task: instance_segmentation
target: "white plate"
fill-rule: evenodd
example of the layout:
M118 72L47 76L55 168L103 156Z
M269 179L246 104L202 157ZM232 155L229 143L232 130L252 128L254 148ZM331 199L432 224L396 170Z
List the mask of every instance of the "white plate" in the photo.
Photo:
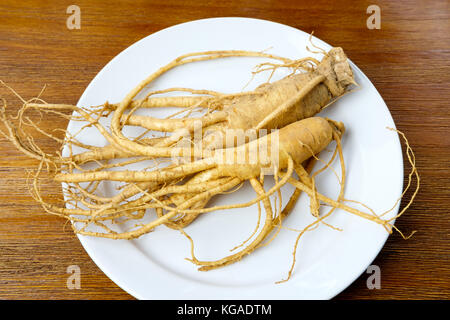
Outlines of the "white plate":
M290 281L280 284L274 282L285 278L291 264L295 233L284 228L268 246L260 248L236 264L208 272L199 272L194 265L183 259L189 256L189 243L181 234L164 226L136 240L113 240L79 236L80 241L93 260L116 284L135 297L141 299L329 299L342 291L367 269L386 241L388 234L382 227L338 209L326 222L344 230L339 232L323 225L314 231L306 233L300 242L295 270ZM242 18L215 18L195 21L174 26L155 33L135 43L117 56L102 69L89 85L78 102L79 107L119 101L146 76L179 55L191 52L228 49L263 50L286 57L295 58L311 55L305 48L308 43L309 34L284 25L262 20ZM347 129L343 139L344 153L348 175L345 197L363 202L379 212L389 209L402 192L403 176L402 154L398 136L385 128L396 126L382 98L366 76L352 63L356 80L362 89L344 97L320 114L344 122ZM201 217L185 230L195 239L197 257L201 259L216 259L229 254L228 250L246 239L256 225L258 210L254 207L208 214ZM152 89L179 86L210 89L225 92L239 92L249 80L252 67L265 60L256 58L232 58L185 65L168 73L153 84ZM296 207L284 224L293 228L300 228L313 220L308 210L309 202L303 195ZM320 192L336 198L338 187L335 175L329 170L317 180ZM240 202L253 198L255 193L247 186L235 193L219 197L214 202L218 204ZM99 134L93 131L79 137L84 142L100 145L105 143ZM293 188L283 187L283 201L287 200ZM313 37L314 43L327 50L331 46ZM252 89L265 78L259 77L252 81L247 89ZM80 124L71 122L68 129L72 134ZM395 216L398 206L386 217ZM330 155L326 152L321 155L325 158ZM338 170L339 166L336 161L333 166Z

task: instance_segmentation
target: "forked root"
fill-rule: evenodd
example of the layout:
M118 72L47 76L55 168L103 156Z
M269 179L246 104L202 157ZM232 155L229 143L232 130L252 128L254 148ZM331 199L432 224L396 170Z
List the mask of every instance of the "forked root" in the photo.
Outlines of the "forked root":
M333 200L321 194L316 190L312 189L304 183L289 177L289 183L295 186L299 190L303 191L308 194L311 199L319 199L333 208L327 213L319 217L312 223L307 226L300 232L296 239L293 254L293 261L290 269L287 278L276 283L282 283L287 281L291 278L294 268L296 260L296 252L300 238L304 235L304 233L313 229L321 222L328 218L335 209L341 209L350 213L358 216L381 225L390 233L394 230L398 231L402 238L406 240L410 238L416 231L412 231L409 236L405 236L392 222L402 215L410 206L414 200L420 188L420 179L415 162L415 156L405 135L399 130L388 128L390 130L397 132L403 139L405 143L408 160L411 166L411 170L408 176L408 183L401 196L396 201L392 208L378 215L371 209L367 206L358 201L344 199L343 196L345 180L345 168L342 151L339 138L336 139L341 165L341 189L337 200ZM409 201L400 212L393 217L388 219L382 219L382 216L392 211L398 204L401 199L409 189L412 183L412 178L414 174L416 178L416 187ZM361 211L343 204L343 202L353 202L361 205L369 210L370 214Z

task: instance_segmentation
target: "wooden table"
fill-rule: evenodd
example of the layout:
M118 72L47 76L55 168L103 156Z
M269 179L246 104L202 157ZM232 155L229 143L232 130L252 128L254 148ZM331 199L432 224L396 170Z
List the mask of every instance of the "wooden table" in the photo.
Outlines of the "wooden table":
M366 286L368 274L364 274L340 295L337 299L425 299L450 297L449 234L450 182L450 108L450 42L449 5L448 1L315 1L233 1L184 0L121 1L113 5L111 1L4 1L0 5L0 78L26 99L36 96L47 85L43 98L50 102L74 104L97 72L113 57L136 41L154 32L179 23L209 17L236 16L268 19L311 32L330 44L343 47L348 55L374 83L389 107L398 128L406 134L416 154L422 185L420 192L411 208L396 224L403 232L418 231L411 240L404 241L398 233L391 236L374 263L381 268L381 290L369 290ZM88 256L69 228L64 228L64 220L44 213L29 195L25 170L35 167L37 163L24 156L4 140L0 138L0 299L133 299L104 275ZM72 2L81 8L81 30L66 28L67 8ZM371 3L381 7L381 29L368 30L366 9ZM66 286L69 265L78 265L81 270L81 290L68 290ZM41 123L43 129L65 128L68 122L56 116L47 116ZM43 196L61 198L60 185L47 181L42 188ZM8 100L8 112L16 112L20 102L4 88L0 88L0 95ZM39 137L38 142L54 149L58 145L45 137ZM407 193L403 203L407 202L412 193Z

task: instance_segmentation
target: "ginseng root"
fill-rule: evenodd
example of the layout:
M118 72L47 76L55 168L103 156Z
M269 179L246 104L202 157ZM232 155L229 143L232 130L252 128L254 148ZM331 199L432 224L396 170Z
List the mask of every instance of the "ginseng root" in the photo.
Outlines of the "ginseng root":
M236 262L255 250L271 242L282 228L282 223L294 206L303 191L310 199L310 211L316 220L299 233L295 243L292 265L286 280L292 276L298 242L304 232L312 230L321 224L333 227L324 221L337 208L380 225L388 231L397 230L392 222L394 218L386 219L364 206L368 213L345 204L352 201L344 198L345 170L341 141L345 128L341 122L314 116L319 112L350 91L351 85L356 84L347 58L341 48L332 48L319 60L309 57L294 60L265 53L248 51L213 51L188 54L179 57L161 68L137 85L121 102L86 108L62 104L48 104L39 97L26 101L19 96L23 103L15 117L6 115L6 101L0 111L0 119L4 129L0 129L0 134L25 154L41 162L32 178L31 194L42 206L45 211L69 219L76 234L115 239L134 239L153 231L162 225L178 230L191 241L191 261L203 271L219 268ZM174 68L190 63L228 57L265 57L279 62L260 63L256 72L267 71L275 72L278 68L290 68L293 72L280 80L263 84L252 91L229 94L180 87L151 91L142 99L135 98L141 91L159 77ZM247 207L258 204L258 221L255 229L247 239L233 249L234 253L215 261L202 261L194 255L194 240L183 230L202 214L222 210ZM77 133L61 138L40 128L38 123L28 115L29 111L36 112L41 116L51 113L84 124ZM340 191L337 199L332 199L318 192L315 176L329 167L337 155L341 165ZM46 202L41 195L39 183L44 167L53 174L54 181L63 183L66 199L65 208ZM256 197L244 203L207 207L209 200L216 195L237 191L247 180L256 193ZM64 157L62 150L50 153L40 148L28 130L33 130L65 146ZM77 139L78 134L88 128L96 129L107 142L105 147L92 146ZM182 110L163 119L135 114L136 109L177 107ZM321 169L311 173L319 153L334 141L337 146L330 161ZM116 182L119 192L109 198L98 193L99 186L106 181ZM411 200L415 198L419 185L419 179L412 150L407 143L407 154L413 168L409 177L408 190L413 174L417 177L417 188ZM286 206L282 209L281 188L288 183L296 188ZM138 126L145 132L136 137L125 137L124 126ZM263 177L268 174L274 174L275 185L266 192ZM127 170L129 166L138 163L149 164L144 170ZM230 131L244 132L243 139L235 136L228 140ZM189 93L184 96L159 96L175 92ZM271 195L277 195L279 203L272 208ZM148 209L156 210L156 217L149 221ZM324 215L319 211L324 204L332 208ZM196 111L202 111L201 116L190 116ZM74 153L73 148L84 151ZM403 214L409 205L396 216ZM156 131L163 135L149 134ZM265 211L264 219L261 208Z

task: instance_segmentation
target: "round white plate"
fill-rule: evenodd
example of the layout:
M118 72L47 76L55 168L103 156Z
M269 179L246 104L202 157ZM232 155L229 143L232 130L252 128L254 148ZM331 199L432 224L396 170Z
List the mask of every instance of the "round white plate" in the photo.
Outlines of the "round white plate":
M162 226L136 240L116 240L79 236L80 241L93 260L116 284L135 297L141 299L329 299L342 291L367 269L389 236L383 227L338 209L327 221L341 231L322 225L302 237L297 253L297 262L291 280L281 284L274 283L285 278L292 262L292 251L297 233L284 228L269 245L260 248L236 264L207 272L199 272L194 265L184 259L189 256L190 246L184 235ZM271 53L292 58L311 56L307 49L309 34L285 25L262 20L242 18L213 18L185 23L162 30L135 43L117 56L102 69L89 85L78 102L79 107L119 101L145 77L174 58L185 53L212 50L238 49L259 51L266 50ZM382 98L366 76L352 63L359 90L347 95L325 110L320 115L344 122L347 130L343 138L343 146L347 172L346 198L361 201L379 213L391 208L402 192L403 170L401 147L397 135L385 127L395 127L393 120ZM195 241L197 257L202 260L217 259L230 254L229 250L247 238L257 224L257 207L253 206L248 208L210 213L202 216L186 229ZM151 89L174 87L205 88L229 93L241 91L250 78L253 66L268 59L252 58L229 58L185 65L167 73L152 85ZM285 226L300 229L313 220L309 212L309 200L303 195L294 210L284 222ZM331 197L336 197L338 193L337 179L332 170L319 175L317 182L319 191ZM237 192L215 198L214 204L245 202L255 196L251 188L247 184ZM97 145L104 145L106 141L94 130L78 137L81 141ZM252 89L268 78L266 73L251 81L246 90ZM293 188L286 185L283 189L283 203L289 198ZM313 42L327 51L331 46L313 36ZM81 124L71 121L67 129L73 134ZM151 111L153 115L163 116L165 111ZM321 157L328 159L330 152L322 152ZM276 78L287 74L285 70L278 72ZM127 127L127 134L133 134L133 127ZM339 164L336 160L333 167L339 172ZM398 206L387 217L395 216ZM111 188L106 187L102 191L107 195Z

